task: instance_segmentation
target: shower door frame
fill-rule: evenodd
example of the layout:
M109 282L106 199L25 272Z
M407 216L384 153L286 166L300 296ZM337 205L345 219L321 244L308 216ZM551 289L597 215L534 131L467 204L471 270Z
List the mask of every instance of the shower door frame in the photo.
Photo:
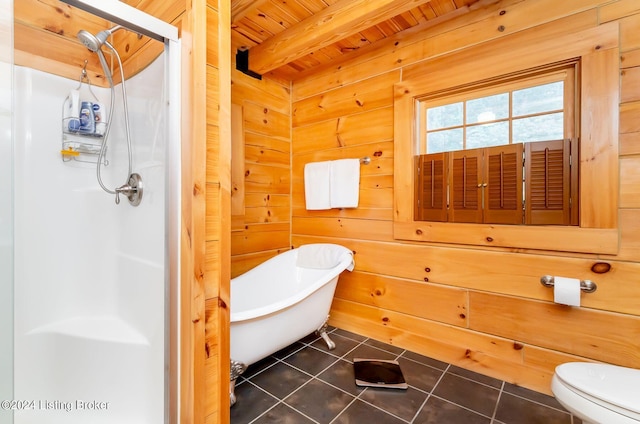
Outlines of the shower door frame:
M179 340L180 294L179 286L180 266L181 185L181 132L180 128L181 94L181 49L178 29L174 26L117 0L60 0L65 3L163 43L165 56L165 84L167 92L166 118L168 139L166 150L165 196L165 294L165 320L164 324L165 344L164 352L165 374L164 418L165 423L178 423L180 414Z
M13 125L13 69L14 65L13 48L13 0L0 0L0 75L4 78L0 82L0 93L8 95L3 100L9 99L7 107L8 116L4 116L5 103L0 108L0 132L0 151L2 155L0 159L0 192L4 195L0 206L0 271L0 340L2 344L0 348L0 401L14 399L14 374L13 370L14 358L14 297L13 288L14 274L13 263L14 241L13 214L13 140L14 136ZM0 421L4 422L13 423L13 412L0 406ZM8 204L4 196L8 194ZM8 241L8 245L3 244Z

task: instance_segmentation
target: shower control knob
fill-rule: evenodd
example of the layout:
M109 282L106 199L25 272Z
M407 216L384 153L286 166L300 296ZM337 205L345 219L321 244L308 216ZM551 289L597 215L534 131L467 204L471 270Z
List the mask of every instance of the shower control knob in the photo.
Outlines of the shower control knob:
M115 189L116 200L115 201L118 205L120 201L120 193L126 196L132 206L138 206L141 202L143 191L142 180L140 175L136 173L132 173L129 177L128 183L124 185Z

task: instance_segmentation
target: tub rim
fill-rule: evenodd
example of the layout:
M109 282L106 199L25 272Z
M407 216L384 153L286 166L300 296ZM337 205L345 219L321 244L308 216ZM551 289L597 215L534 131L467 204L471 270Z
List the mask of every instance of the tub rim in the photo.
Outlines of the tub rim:
M300 302L310 296L315 292L331 282L335 278L337 277L353 263L353 256L345 256L345 258L332 268L328 268L322 276L322 280L319 279L308 287L292 295L260 307L235 313L231 311L230 316L230 324L241 322L263 317L267 315L275 313ZM257 268L257 267L237 277L238 278L249 273ZM292 249L281 254L284 254L295 251L297 249ZM295 269L302 269L300 266ZM346 250L351 251L345 247Z

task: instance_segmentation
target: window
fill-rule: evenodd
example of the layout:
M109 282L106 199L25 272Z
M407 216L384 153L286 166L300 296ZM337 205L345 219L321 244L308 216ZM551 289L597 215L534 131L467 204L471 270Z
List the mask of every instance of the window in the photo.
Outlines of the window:
M403 80L394 86L394 192L393 237L403 241L454 244L513 249L540 250L594 254L616 254L619 246L618 215L619 169L618 157L619 85L619 27L613 22L590 28L558 31L556 26L540 26L425 60L403 70ZM416 141L422 132L417 124L422 102L428 96L456 94L455 90L490 87L473 87L478 82L506 82L502 76L516 75L526 69L545 69L549 64L576 61L579 74L576 93L579 98L574 111L576 117L563 116L564 121L571 119L576 123L576 133L567 138L581 136L575 161L579 163L578 193L579 208L578 225L508 225L483 223L420 221L415 219L416 184L414 170L420 154ZM434 163L433 176L448 175ZM449 194L435 190L432 199ZM438 153L442 155L457 153L452 151Z
M558 81L540 84L539 78L526 80L511 86L500 86L492 91L499 91L499 94L485 94L471 90L460 95L442 97L435 100L423 100L420 105L424 111L420 117L421 128L426 128L420 135L420 142L424 147L418 150L427 153L433 153L528 142L563 139L565 134L564 118L566 109L573 109L575 98L571 87L574 81L573 67L564 72L548 76ZM568 92L565 97L565 84ZM518 89L523 84L526 88Z
M578 141L576 135L576 60L526 72L422 97L418 102L417 135L417 157L415 172L415 220L481 223L544 225L578 225L578 161L571 158L577 157Z

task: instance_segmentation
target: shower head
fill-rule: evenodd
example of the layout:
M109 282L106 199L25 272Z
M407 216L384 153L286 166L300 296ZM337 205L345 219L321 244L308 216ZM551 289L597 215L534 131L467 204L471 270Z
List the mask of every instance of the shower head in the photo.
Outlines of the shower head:
M85 30L80 30L77 35L78 38L83 45L93 52L98 52L109 36L117 30L123 28L119 24L110 29L101 31L95 36L89 32Z
M97 52L102 44L97 38L96 36L85 30L80 30L77 35L78 38L87 48L93 52Z
M81 43L91 51L97 53L99 60L111 87L114 85L112 76L101 48L103 45L107 45L117 56L117 51L106 41L108 37L116 31L122 28L119 24L110 29L101 31L95 36L91 33L85 30L80 30L77 35L77 36Z

